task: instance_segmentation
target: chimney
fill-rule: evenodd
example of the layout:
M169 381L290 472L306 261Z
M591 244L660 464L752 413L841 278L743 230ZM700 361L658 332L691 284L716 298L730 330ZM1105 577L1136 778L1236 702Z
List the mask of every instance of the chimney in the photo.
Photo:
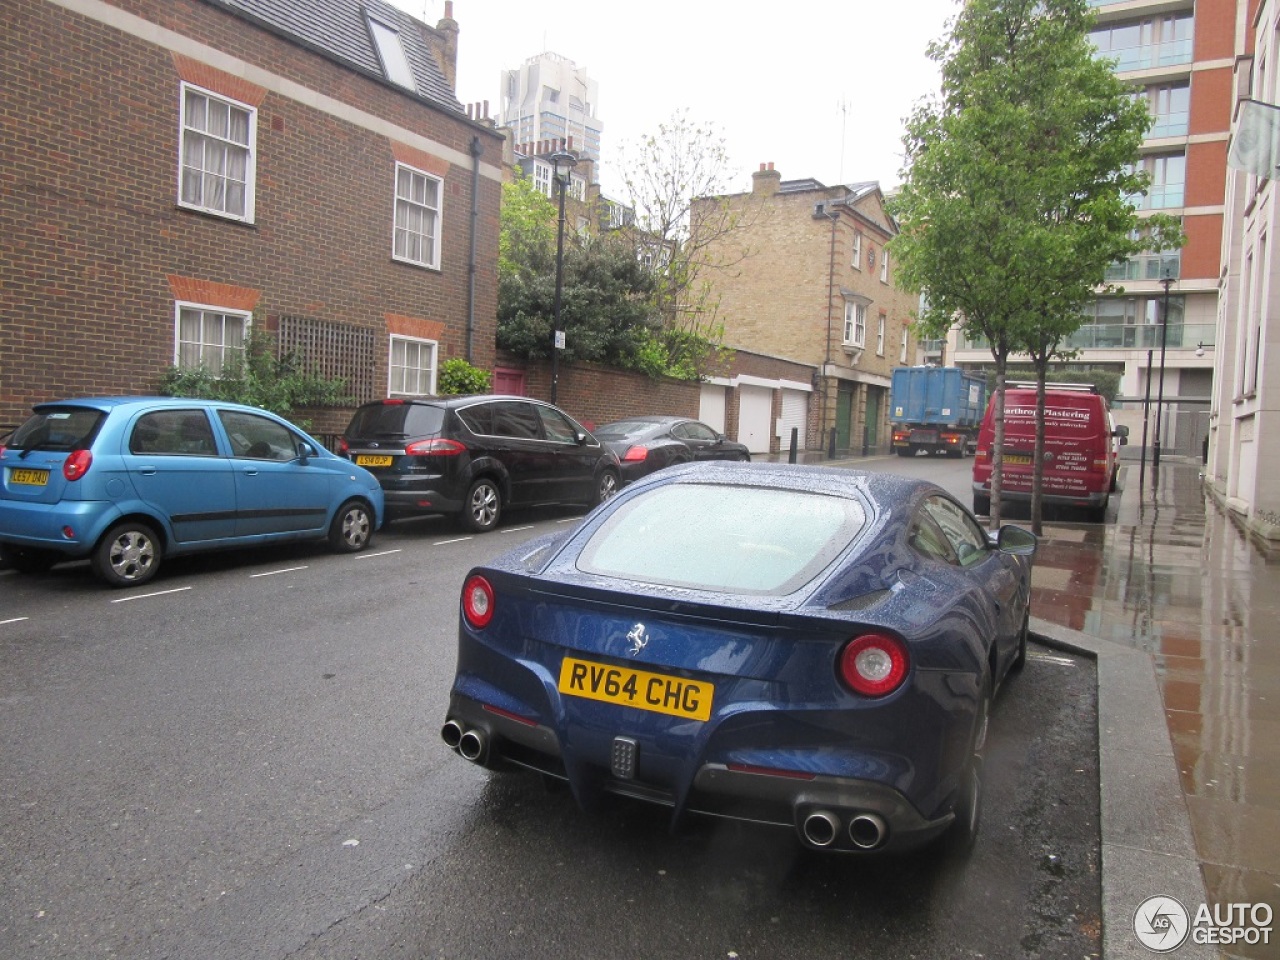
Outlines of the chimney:
M772 196L778 192L781 179L780 173L775 171L773 162L761 163L758 171L752 174L752 194L762 196Z
M421 24L420 32L437 60L446 83L456 92L456 79L459 25L453 18L453 0L446 0L445 5L444 16L437 24L434 30L425 24Z

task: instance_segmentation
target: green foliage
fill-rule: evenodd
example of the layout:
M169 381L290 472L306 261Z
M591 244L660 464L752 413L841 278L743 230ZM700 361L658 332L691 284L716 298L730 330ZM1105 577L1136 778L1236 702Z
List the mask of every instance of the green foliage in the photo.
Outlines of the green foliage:
M442 395L486 394L491 388L491 374L475 366L462 358L451 358L441 363L437 377L437 394Z
M503 185L500 213L499 257L498 267L500 280L525 277L554 271L557 224L557 209L555 204L535 188L531 180L518 171L515 179Z
M1090 383L1110 404L1114 402L1120 391L1121 375L1117 372L1096 370L1085 371L1051 370L1046 373L1046 385L1050 389L1057 383ZM1038 374L1034 368L1011 367L1006 372L1007 381L1035 382ZM995 373L988 370L987 375L988 394L993 393L995 388Z
M355 401L348 395L345 380L325 379L312 372L303 358L292 352L278 355L274 352L275 338L254 323L249 330L243 354L229 354L217 374L204 365L193 367L169 366L160 377L159 392L164 395L228 401L256 406L287 417L297 408L347 406Z

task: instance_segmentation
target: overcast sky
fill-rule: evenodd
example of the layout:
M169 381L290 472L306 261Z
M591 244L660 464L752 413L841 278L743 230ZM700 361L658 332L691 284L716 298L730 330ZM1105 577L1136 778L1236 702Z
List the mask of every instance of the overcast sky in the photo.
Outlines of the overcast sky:
M770 161L785 179L815 178L827 184L876 179L887 190L899 181L903 121L918 99L938 89L937 66L926 57L927 44L943 36L947 20L958 10L957 0L779 0L775 3L695 0L620 3L609 0L454 0L454 16L460 26L457 93L463 104L488 100L495 119L499 111L499 73L547 50L574 60L598 85L597 117L603 124L601 181L607 194L617 182L609 167L621 142L632 143L683 109L695 123L713 123L723 138L733 164L731 189L749 190L751 172ZM445 0L390 0L407 11L433 25L443 16Z

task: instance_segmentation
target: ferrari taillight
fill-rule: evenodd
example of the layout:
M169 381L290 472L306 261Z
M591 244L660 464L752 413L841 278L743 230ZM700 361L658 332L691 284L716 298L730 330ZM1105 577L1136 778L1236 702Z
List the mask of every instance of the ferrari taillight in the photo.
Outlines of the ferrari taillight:
M88 471L92 463L92 453L86 449L79 449L72 451L63 464L62 472L66 481L76 481L83 477Z
M858 636L851 640L840 653L838 666L841 678L854 692L871 697L884 696L898 689L906 679L909 669L909 655L906 645L900 640L889 635L872 633Z
M481 575L473 575L466 580L463 588L461 602L463 615L468 623L474 628L481 629L489 623L494 613L495 597L491 584Z

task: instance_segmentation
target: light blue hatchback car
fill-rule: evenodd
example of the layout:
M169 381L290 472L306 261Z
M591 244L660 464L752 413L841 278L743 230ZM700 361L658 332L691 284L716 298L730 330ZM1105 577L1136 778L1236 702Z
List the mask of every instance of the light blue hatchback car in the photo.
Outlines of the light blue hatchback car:
M325 539L340 553L366 549L383 518L384 494L376 478L368 471L325 450L321 444L280 417L258 408L216 401L157 397L113 397L66 400L35 405L32 416L0 446L0 560L22 572L41 572L62 561L88 557L97 576L114 587L136 586L152 579L165 556L302 539Z

